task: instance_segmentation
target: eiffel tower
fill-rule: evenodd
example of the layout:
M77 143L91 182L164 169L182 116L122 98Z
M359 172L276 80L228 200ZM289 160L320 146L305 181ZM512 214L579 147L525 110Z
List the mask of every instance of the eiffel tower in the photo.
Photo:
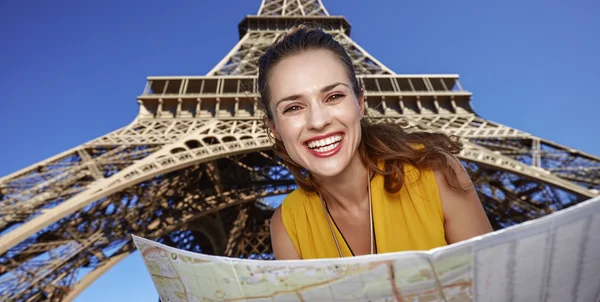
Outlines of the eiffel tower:
M288 28L299 23L318 23L347 48L365 91L368 117L374 121L392 121L411 130L441 131L463 137L465 148L459 156L472 178L485 209L495 229L499 229L552 213L598 195L600 187L600 158L485 119L475 113L471 106L471 94L461 86L457 75L398 75L350 39L350 24L343 16L330 16L320 0L263 0L256 15L246 17L239 25L239 42L206 76L148 76L146 87L138 98L139 114L129 125L6 176L0 178L0 297L2 301L72 300L96 279L135 250L129 234L146 237L181 249L218 255L272 259L268 226L273 207L268 201L270 197L289 193L296 188L293 177L271 150L271 142L262 124L257 91L257 60L267 46Z

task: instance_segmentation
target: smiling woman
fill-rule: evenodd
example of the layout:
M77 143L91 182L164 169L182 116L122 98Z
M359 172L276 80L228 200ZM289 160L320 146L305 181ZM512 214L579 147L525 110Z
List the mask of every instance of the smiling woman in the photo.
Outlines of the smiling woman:
M272 246L277 259L300 259L340 257L411 250L426 250L464 240L492 230L469 177L455 156L460 150L461 146L457 139L440 133L406 132L396 124L372 124L364 118L364 96L355 74L351 60L342 46L322 30L299 26L281 37L260 57L258 83L265 112L265 121L275 141L275 150L293 174L300 187L285 198L281 206L275 210L271 223Z

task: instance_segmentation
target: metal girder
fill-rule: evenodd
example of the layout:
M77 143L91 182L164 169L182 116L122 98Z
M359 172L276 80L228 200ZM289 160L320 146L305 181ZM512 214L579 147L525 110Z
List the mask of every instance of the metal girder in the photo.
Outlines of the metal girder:
M200 218L186 224L164 236L160 238L152 238L171 246L176 246L181 249L215 255L222 255L225 249L227 242L227 237L224 226L218 215L205 215Z
M598 195L598 193L572 183L550 173L540 168L533 167L498 153L494 152L471 143L466 142L464 149L459 153L459 158L469 161L493 167L499 170L507 171L534 179L544 183L552 185L578 195L583 199L587 199Z
M521 162L527 163L533 167L540 168L553 174L565 180L586 188L594 192L600 191L600 158L592 155L533 136L528 135L520 137L478 137L471 139L472 142L485 148L503 154Z
M0 239L0 256L21 240L28 237L61 218L74 212L94 201L105 197L122 189L138 183L159 174L167 173L194 164L208 161L215 158L247 152L251 150L265 149L270 146L270 141L262 129L255 129L251 136L237 133L231 134L232 121L227 122L213 121L198 132L185 136L175 143L162 146L159 150L127 167L109 178L98 180L89 185L86 190L50 209L45 210L24 224L5 234ZM213 144L215 138L219 143Z
M217 196L219 196L223 193L223 189L221 181L221 176L219 170L219 168L213 163L210 162L205 164L205 171L208 176L213 184L215 192L216 192Z
M487 161L501 161L500 166L505 165L509 170L511 165L531 177L538 178L544 175L553 175L546 181L561 183L560 186L583 196L593 197L599 194L600 186L600 158L592 155L545 140L524 132L471 115L422 115L416 116L407 115L400 117L381 117L380 121L391 122L401 124L405 122L409 127L421 130L431 130L440 131L465 138L466 148L461 154L467 160L478 161L477 156L468 150L477 149ZM533 149L537 145L539 149Z
M248 212L248 207L245 207L240 210L228 237L228 241L224 255L231 257L235 257L236 252L239 250L239 245L240 239L243 235L246 228L248 217L249 217Z
M117 193L103 201L95 202L84 210L64 218L52 226L53 230L33 238L32 243L24 250L13 250L13 259L21 260L3 270L5 272L22 270L30 255L37 257L69 242L66 238L89 237L86 233L102 230L104 234L102 243L79 254L79 261L84 257L91 257L89 261L73 263L68 275L74 275L84 263L98 263L91 266L101 270L107 269L103 263L112 263L111 258L121 254L110 255L105 253L112 241L130 244L129 234L133 233L148 238L166 241L172 245L178 245L182 248L189 248L191 244L198 246L205 252L222 254L227 242L226 232L217 216L238 204L249 203L259 198L276 194L286 194L296 187L287 173L278 172L281 164L270 152L257 152L215 160L212 164L220 167L224 191L218 195L213 186L207 183L208 176L201 173L203 165L197 165L167 174ZM264 169L247 169L258 164ZM0 281L0 288L10 288L10 283L3 287ZM36 286L30 286L29 292L35 290ZM226 225L234 222L222 220ZM85 282L80 286L88 286ZM250 180L256 180L253 184Z
M262 16L330 16L320 0L263 0L259 9L257 15Z
M256 207L252 207L248 210L251 212L246 219L244 229L240 231L239 237L236 242L232 247L230 257L240 257L257 259L272 260L274 257L270 241L270 230L269 226L272 213L272 209L263 209Z
M44 288L43 297L50 299L64 291L63 287L71 287L73 271L88 260L83 257L94 245L106 243L106 240L101 232L97 232L81 240L71 240L44 253L46 256L30 260L12 270L10 276L3 276L0 282L0 298L4 301L11 299L30 299L32 294L39 295L42 293L36 293L35 289Z
M221 60L207 75L210 76L233 75L257 75L258 71L258 59L275 40L285 32L276 26L272 30L266 31L259 29L257 24L255 29L254 23L249 21L249 27L240 41L231 49L230 53ZM350 38L346 33L347 29L334 27L330 30L328 30L339 43L345 47L350 58L357 73L365 75L371 74L375 75L380 74L393 74L393 71L387 67ZM161 91L152 86L154 93L176 94L176 86L170 87L164 86ZM196 85L189 88L195 89ZM178 81L174 79L171 81Z
M108 271L122 260L129 256L131 252L127 252L112 257L97 267L91 272L87 274L68 291L68 294L63 297L62 301L72 301L80 294L90 285L101 276Z

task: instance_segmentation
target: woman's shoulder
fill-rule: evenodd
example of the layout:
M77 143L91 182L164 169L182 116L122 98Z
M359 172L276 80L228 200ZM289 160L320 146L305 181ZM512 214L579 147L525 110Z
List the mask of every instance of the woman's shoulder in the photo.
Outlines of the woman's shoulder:
M270 225L271 242L276 259L302 259L298 253L299 248L297 240L297 231L295 227L294 216L295 210L290 211L290 207L292 208L297 207L299 197L296 190L286 196L280 206L276 208L271 218Z
M271 224L271 228L282 229L280 230L287 229L288 232L293 231L289 229L290 225L294 225L293 221L294 221L296 216L298 212L302 210L304 202L302 201L306 200L306 193L301 188L297 188L290 193L284 197L282 203L276 208L272 217ZM276 222L276 225L272 224Z
M291 212L295 212L305 207L307 199L308 201L310 194L299 187L284 197L284 198L280 207L282 211Z
M306 219L307 207L310 200L309 195L310 194L300 188L297 188L286 196L284 198L280 206L275 209L271 222L271 229L279 233L285 232L292 240L296 245L297 226L301 221Z

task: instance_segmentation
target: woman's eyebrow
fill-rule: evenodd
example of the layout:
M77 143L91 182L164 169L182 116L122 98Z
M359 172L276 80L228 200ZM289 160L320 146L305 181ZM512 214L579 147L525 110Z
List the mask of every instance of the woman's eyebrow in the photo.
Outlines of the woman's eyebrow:
M341 82L338 82L331 84L324 87L319 91L322 93L327 92L333 90L333 88L334 88L339 85L343 85L349 88L347 84Z
M323 87L320 91L322 93L328 92L332 90L339 85L343 85L349 88L347 84L341 82L337 82ZM278 101L277 102L275 106L276 107L282 102L289 101L293 101L298 99L302 96L299 94L294 94L296 95L291 95L283 98Z

